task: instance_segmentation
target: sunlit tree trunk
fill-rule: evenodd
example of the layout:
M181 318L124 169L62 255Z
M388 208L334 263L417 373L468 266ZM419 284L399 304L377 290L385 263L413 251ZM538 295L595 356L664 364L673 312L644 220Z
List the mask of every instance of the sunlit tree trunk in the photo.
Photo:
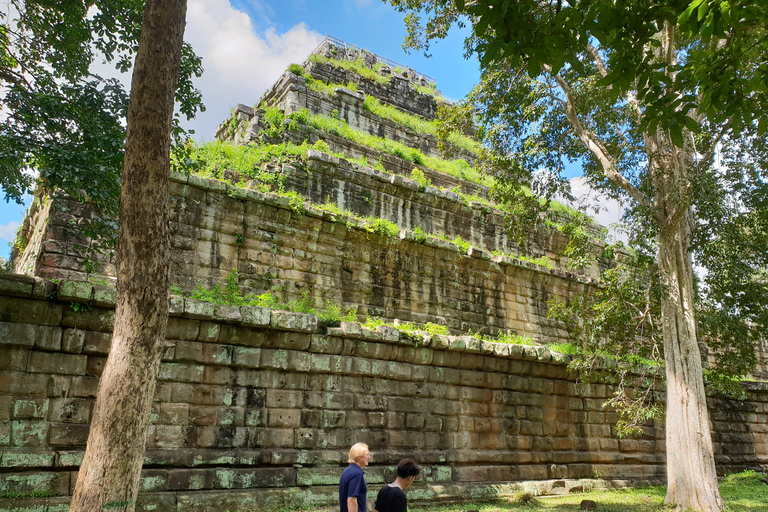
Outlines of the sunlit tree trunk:
M661 307L663 340L666 370L666 410L667 494L665 503L681 510L693 510L705 512L720 512L724 506L718 487L713 448L695 316L694 281L693 263L689 249L693 222L686 196L692 165L692 144L686 142L683 148L673 147L660 129L655 135L645 137L655 194L654 202L662 220L658 236L658 263L664 290ZM685 141L691 139L688 132Z
M168 312L168 282L170 249L168 199L171 131L175 92L178 80L186 12L186 0L147 0L143 17L141 37L134 68L127 124L126 152L123 170L117 251L117 300L113 342L100 382L85 455L78 477L70 509L74 512L111 510L134 511L150 413L163 346Z

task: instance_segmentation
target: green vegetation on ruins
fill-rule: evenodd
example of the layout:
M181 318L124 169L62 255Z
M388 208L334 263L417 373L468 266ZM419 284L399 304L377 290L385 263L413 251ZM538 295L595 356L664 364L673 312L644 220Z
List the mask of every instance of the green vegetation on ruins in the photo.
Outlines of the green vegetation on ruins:
M208 289L199 283L191 292L187 292L177 285L171 285L171 294L219 305L252 306L317 315L325 327L338 327L342 321L359 321L364 328L375 330L380 326L388 326L408 334L426 333L430 335L450 335L448 326L428 322L424 324L385 319L377 316L357 315L357 307L344 307L328 300L314 300L306 290L299 299L287 301L280 298L277 294L270 291L259 294L253 293L241 294L239 287L240 273L233 268L225 280L224 286L219 283ZM532 338L511 332L500 333L496 336L478 334L470 331L468 335L480 340L517 345L538 345Z
M371 80L383 85L389 82L389 77L379 74L378 69L373 69L366 66L360 56L355 61L328 58L324 56L314 54L309 56L308 61L315 63L328 64L354 72L362 77L366 79Z
M315 149L365 167L372 166L366 158L349 159L343 153L333 152L322 139L313 144L305 143L298 145L289 142L246 146L215 141L196 145L192 144L188 147L186 167L197 175L208 178L223 179L225 171L231 171L241 176L235 187L254 188L263 193L270 193L289 199L291 208L300 213L305 213L309 199L294 191L284 191L285 175L281 167L274 164L305 162L308 149ZM392 238L399 238L400 230L396 224L385 219L359 216L348 210L343 211L329 200L324 204L313 204L312 208L330 213L333 221L345 223L349 226ZM411 233L413 242L423 243L429 238L439 239L454 245L462 255L466 253L473 244L459 236L451 238L442 233L427 233L417 226ZM503 256L551 269L555 267L553 261L545 256L533 258L523 254L494 250L492 256ZM503 210L507 205L499 205L477 195L471 195L455 191L465 204L480 203L491 209ZM432 185L421 169L415 168L407 177L416 181L424 188ZM373 162L372 168L385 171L380 162ZM248 179L253 180L257 184L249 183Z
M404 112L392 106L382 104L375 96L367 95L365 99L363 107L371 113L405 126L420 134L437 135L437 121L428 121L418 116ZM346 84L336 83L327 83L316 79L306 72L300 64L292 64L287 68L290 72L304 77L308 87L315 92L324 92L329 96L334 95L337 88L344 88L354 91L358 91L359 87L354 81ZM480 143L455 131L449 134L448 142L467 151L477 154L481 149ZM434 86L430 87L418 86L419 89L434 90Z

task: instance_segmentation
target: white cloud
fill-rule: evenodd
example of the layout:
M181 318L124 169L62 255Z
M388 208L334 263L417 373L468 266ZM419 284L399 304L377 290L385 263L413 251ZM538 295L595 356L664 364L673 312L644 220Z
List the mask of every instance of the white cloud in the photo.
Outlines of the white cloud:
M15 238L16 232L20 225L20 222L13 221L7 224L0 225L0 240L11 241Z
M324 36L300 23L282 34L271 28L261 35L256 33L252 20L247 14L234 8L228 0L190 0L188 7L185 38L203 59L204 75L194 83L202 92L207 111L186 125L196 130L196 136L211 140L217 125L225 120L231 108L240 103L252 106L292 62L303 62Z
M595 219L599 224L608 228L609 236L613 237L614 241L627 241L627 235L622 226L621 219L623 212L623 208L620 202L602 195L601 193L591 188L585 177L581 176L570 179L571 193L576 199L576 203L572 206L587 206L589 215Z

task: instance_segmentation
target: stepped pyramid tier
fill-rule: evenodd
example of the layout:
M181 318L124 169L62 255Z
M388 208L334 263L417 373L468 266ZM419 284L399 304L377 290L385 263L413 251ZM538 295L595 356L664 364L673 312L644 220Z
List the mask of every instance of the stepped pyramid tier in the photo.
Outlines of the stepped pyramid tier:
M371 317L444 326L449 332L514 333L544 343L568 341L565 327L547 318L548 301L586 293L593 288L600 269L611 262L601 256L604 247L599 226L587 225L597 263L580 270L570 269L562 251L569 240L556 224L541 224L520 247L510 239L505 212L487 198L492 180L473 167L479 144L472 134L452 134L444 148L439 148L433 120L442 99L430 77L328 37L302 65L291 65L254 108L238 105L229 119L218 128L218 139L260 155L247 170L225 160L213 166L202 164L190 175L175 173L172 179L172 281L188 292L199 286L209 289L223 284L235 269L241 294L270 294L284 303L307 298L316 305L332 303L362 320ZM29 242L13 256L16 271L58 279L111 279L115 272L111 253L87 253L97 242L76 237L70 226L89 222L93 214L88 207L58 195L36 200L22 228Z

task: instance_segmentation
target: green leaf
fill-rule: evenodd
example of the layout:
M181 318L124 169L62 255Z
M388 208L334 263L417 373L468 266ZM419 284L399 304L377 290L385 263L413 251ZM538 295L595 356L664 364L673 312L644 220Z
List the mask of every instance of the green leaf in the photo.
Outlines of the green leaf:
M758 134L762 136L763 135L768 131L768 117L764 115L762 116L761 116L758 122Z
M700 131L701 127L699 123L695 120L689 116L685 116L684 119L684 123L686 128L692 132L696 132Z
M528 60L527 69L528 73L531 78L534 78L541 74L541 67L538 61L535 56L531 55Z
M464 10L465 8L465 0L456 0L456 5L459 10Z
M682 127L679 123L674 123L669 125L669 131L670 137L674 145L679 148L683 147L683 132Z
M707 1L703 1L699 7L698 10L698 21L701 22L706 17L710 7L708 2Z

